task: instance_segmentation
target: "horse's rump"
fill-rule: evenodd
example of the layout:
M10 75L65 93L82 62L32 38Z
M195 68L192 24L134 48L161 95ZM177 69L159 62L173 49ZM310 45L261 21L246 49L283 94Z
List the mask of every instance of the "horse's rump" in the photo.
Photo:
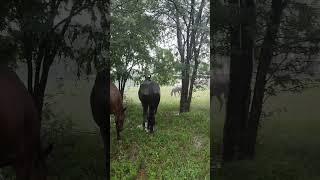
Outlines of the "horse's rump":
M160 88L155 82L149 81L145 81L140 85L139 92L139 96L148 96L156 94L160 94Z
M27 173L31 173L33 168L44 168L38 163L43 163L44 158L41 147L40 138L40 128L41 124L37 108L31 95L23 83L13 70L1 67L0 70L0 128L0 166L14 165L18 165L19 171L17 169L17 178L23 176L21 171ZM40 177L41 171L37 171L35 175Z
M118 113L123 110L123 100L120 92L116 86L112 83L110 83L110 111L111 109L110 113L113 114L117 113L117 111L119 111Z

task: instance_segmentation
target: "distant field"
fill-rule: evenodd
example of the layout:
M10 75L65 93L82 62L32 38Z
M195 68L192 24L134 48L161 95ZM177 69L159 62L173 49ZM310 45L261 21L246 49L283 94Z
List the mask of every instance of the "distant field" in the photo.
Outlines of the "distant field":
M214 178L221 180L310 180L316 180L320 179L320 173L319 169L320 163L320 153L319 155L320 143L319 139L320 131L320 88L310 89L301 94L282 94L276 97L271 98L267 104L266 109L270 110L272 109L286 107L286 112L276 113L270 120L266 120L262 125L259 136L259 142L257 148L257 153L256 160L252 161L241 161L226 165L223 169L216 170ZM224 112L220 113L215 110L213 122L214 122L213 132L214 134L215 159L219 159L219 153L221 149L223 127L224 117L223 119Z
M209 179L210 158L209 119L209 90L196 92L192 101L191 112L180 115L178 115L179 105L179 97L170 97L170 87L161 87L161 99L156 120L157 129L154 135L150 135L137 126L142 125L142 108L137 95L138 88L130 88L126 93L127 115L124 130L122 133L123 140L116 142L116 134L114 121L111 130L112 141L111 150L111 171L112 179L133 179L137 177L138 173L146 175L150 179Z

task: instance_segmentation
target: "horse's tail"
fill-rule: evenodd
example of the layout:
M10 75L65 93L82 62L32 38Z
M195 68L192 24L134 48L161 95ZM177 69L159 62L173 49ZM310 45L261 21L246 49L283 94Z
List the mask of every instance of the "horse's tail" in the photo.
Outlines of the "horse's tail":
M172 96L173 96L173 92L174 90L172 88L171 95Z

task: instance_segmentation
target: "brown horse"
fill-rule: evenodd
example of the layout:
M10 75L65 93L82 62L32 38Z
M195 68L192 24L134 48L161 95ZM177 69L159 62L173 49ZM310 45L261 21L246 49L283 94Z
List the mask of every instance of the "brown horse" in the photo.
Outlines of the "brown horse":
M124 108L122 100L122 97L119 90L118 89L112 82L108 82L110 83L110 94L108 99L106 95L105 96L106 91L98 90L99 83L97 79L98 79L99 74L98 74L93 88L91 94L91 101L90 99L93 117L96 123L100 128L102 124L106 123L102 121L107 121L106 116L102 115L105 110L101 109L101 108L100 104L105 103L110 103L110 110L108 115L112 114L115 115L115 119L117 134L117 139L120 140L121 138L119 133L123 130L123 126L125 117L125 112L126 108Z
M117 132L117 137L119 141L120 137L120 133L123 129L123 127L125 116L125 112L126 108L123 107L123 99L120 92L116 86L111 82L110 83L110 113L114 115L115 116L115 120Z
M104 70L97 73L94 85L91 92L90 101L93 118L95 122L99 126L102 139L104 144L106 163L106 173L108 174L110 169L109 154L107 149L110 144L110 137L107 138L108 131L109 133L110 124L109 120L110 114L114 114L116 118L117 138L119 141L120 137L120 133L123 128L124 119L125 119L124 113L125 109L122 104L122 98L119 91L114 84L110 82L108 74L106 70ZM108 80L110 84L110 88L107 87Z
M0 67L0 142L0 167L11 165L15 167L17 180L46 180L46 173L45 154L49 153L49 150L45 153L41 151L40 134L40 118L32 97L25 87L23 83L13 71L6 67Z

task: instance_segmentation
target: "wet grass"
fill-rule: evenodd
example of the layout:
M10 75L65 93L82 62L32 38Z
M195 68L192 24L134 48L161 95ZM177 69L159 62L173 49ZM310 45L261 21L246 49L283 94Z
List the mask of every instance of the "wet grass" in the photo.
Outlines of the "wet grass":
M116 140L116 134L114 122L112 120L111 137L111 173L112 179L134 179L138 178L159 179L209 179L210 161L210 154L209 147L210 143L209 134L209 90L196 92L192 101L191 112L178 115L180 97L170 97L170 87L161 87L161 99L156 119L156 130L155 134L151 135L146 132L140 127L142 123L142 107L137 95L138 88L131 88L126 92L127 116L121 142Z

